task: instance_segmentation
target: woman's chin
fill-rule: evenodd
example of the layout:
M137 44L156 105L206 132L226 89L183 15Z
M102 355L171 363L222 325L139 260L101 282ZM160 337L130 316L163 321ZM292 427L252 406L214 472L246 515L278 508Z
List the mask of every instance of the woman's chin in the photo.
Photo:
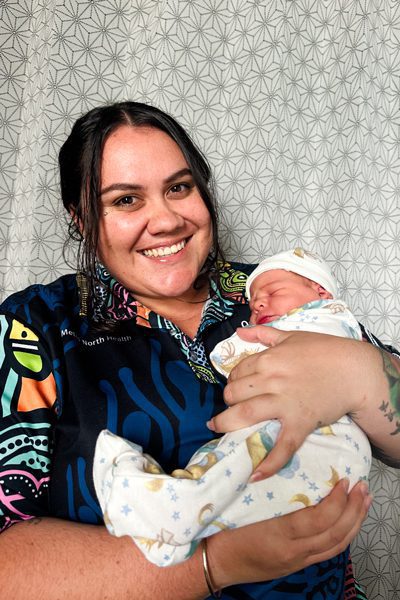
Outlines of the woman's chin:
M183 274L178 277L167 277L160 281L159 279L153 283L149 279L145 288L142 286L140 290L128 285L124 284L132 293L138 301L146 305L146 300L154 306L155 301L159 300L163 303L167 301L173 301L177 300L191 302L201 301L206 299L207 291L195 289L193 285L196 277L189 276L185 277Z

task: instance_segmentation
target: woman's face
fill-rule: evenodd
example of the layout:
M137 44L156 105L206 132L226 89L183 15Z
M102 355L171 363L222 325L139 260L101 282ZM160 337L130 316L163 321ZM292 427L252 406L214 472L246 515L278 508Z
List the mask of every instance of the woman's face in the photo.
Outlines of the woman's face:
M114 277L134 294L137 300L150 307L169 298L193 299L195 295L192 286L206 259L212 243L212 229L210 215L195 185L188 165L179 147L166 133L152 127L135 127L126 125L116 129L105 141L101 166L101 205L99 227L99 258Z

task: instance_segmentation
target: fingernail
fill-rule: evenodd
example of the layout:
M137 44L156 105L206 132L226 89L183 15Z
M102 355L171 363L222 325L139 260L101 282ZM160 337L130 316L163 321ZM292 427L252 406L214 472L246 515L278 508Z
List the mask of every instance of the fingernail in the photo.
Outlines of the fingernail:
M349 488L350 482L348 478L344 478L341 480L341 484L344 490L344 491L348 492Z
M371 506L373 501L373 497L372 494L368 494L365 498L364 500L364 504L366 508L367 512L369 510Z
M211 420L207 421L206 424L207 428L211 430L211 431L215 431L215 428L214 423L212 418Z
M367 483L363 481L359 484L359 486L360 490L363 495L363 496L367 497L369 494L369 488Z
M259 481L263 478L263 473L259 471L255 471L251 476L249 479L249 483L253 483Z

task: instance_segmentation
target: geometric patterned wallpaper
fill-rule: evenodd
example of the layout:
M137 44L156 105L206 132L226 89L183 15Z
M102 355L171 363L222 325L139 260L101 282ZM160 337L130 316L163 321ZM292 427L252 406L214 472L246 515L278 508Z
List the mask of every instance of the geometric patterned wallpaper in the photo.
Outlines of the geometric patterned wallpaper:
M209 160L216 178L226 254L230 257L253 262L273 252L301 244L325 256L341 283L342 294L358 317L382 339L400 348L399 308L400 299L400 3L392 0L209 0L0 0L0 290L2 297L33 282L47 282L70 270L62 257L67 224L61 204L57 171L57 152L76 118L95 105L128 98L152 103L171 113L186 127ZM400 588L400 473L374 462L370 481L375 498L369 517L352 549L358 575L372 599L394 600Z

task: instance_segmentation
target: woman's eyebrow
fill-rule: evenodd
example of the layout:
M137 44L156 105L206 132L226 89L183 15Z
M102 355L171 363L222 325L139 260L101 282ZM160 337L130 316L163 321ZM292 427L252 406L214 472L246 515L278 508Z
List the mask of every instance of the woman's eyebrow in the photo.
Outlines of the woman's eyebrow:
M190 169L186 167L174 173L166 179L165 178L164 183L170 183L180 177L188 175L192 177L192 173Z
M111 191L119 190L121 191L125 191L141 189L143 187L141 186L136 184L124 183L114 183L100 190L100 195L103 195Z
M101 196L111 191L122 191L139 190L144 188L140 184L127 183L114 183L100 190ZM164 181L165 185L174 181L178 178L186 175L192 176L192 171L188 168L184 168L174 173L165 179Z

